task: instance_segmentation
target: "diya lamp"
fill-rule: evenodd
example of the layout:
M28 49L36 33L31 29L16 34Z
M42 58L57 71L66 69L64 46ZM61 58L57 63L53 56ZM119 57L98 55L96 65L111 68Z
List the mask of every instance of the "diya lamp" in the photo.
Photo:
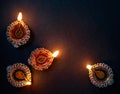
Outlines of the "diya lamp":
M87 65L86 67L89 71L89 76L91 83L97 87L102 88L109 86L107 85L112 85L114 81L113 78L114 74L113 76L113 71L112 70L107 64L103 63L96 63L98 64L91 65Z
M11 65L6 68L7 70L7 75L8 83L9 81L11 85L15 87L21 87L33 84L31 82L31 73L28 67L24 64L20 63L16 63L16 64Z
M30 37L30 31L28 27L22 20L22 14L20 11L18 15L17 21L12 22L8 27L7 30L6 34L7 36L8 41L12 43L12 45L16 48L20 47L22 45L26 44L28 41Z
M28 60L28 62L34 69L42 71L43 70L48 69L51 65L54 59L59 53L59 51L58 50L53 53L50 51L44 48L37 48L33 51L32 51L30 56Z

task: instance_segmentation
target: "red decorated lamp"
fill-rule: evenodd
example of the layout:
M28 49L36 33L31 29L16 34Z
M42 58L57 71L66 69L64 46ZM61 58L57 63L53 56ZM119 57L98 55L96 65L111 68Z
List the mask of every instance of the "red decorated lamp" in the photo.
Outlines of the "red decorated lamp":
M21 46L22 45L26 44L28 41L30 37L30 31L28 27L22 20L22 13L20 12L18 16L17 21L12 22L8 27L7 29L7 33L5 34L7 34L7 38L12 44L15 48L17 48Z
M46 49L42 48L38 48L33 51L32 52L29 59L28 58L28 62L34 69L38 70L42 70L41 71L45 69L48 69L52 63L54 58L59 54L59 51L56 51L53 53Z

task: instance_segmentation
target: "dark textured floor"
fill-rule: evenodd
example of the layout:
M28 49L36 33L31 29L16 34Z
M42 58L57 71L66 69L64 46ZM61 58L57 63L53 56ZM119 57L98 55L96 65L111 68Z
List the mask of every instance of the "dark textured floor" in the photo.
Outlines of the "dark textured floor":
M87 94L119 94L120 86L120 62L119 58L120 50L120 38L119 40L120 32L120 4L119 0L60 0L1 0L0 5L0 57L1 61L0 62L0 94L9 94L7 93L14 94L82 94L80 93ZM8 42L6 36L7 26L16 19L19 11L23 12L23 19L29 26L31 30L32 35L30 41L26 45L16 49ZM94 64L98 62L103 62L109 65L113 69L115 82L112 86L102 89L100 89L91 84L88 75L88 71L85 67L88 61L92 63L90 64ZM8 83L6 75L6 66L16 63L17 62L21 62L29 66L33 76L33 83L30 87L17 88L13 87ZM60 54L54 61L52 65L48 70L40 72L33 69L28 65L27 60L30 55L31 51L38 47L43 47L52 51L58 49L60 50Z

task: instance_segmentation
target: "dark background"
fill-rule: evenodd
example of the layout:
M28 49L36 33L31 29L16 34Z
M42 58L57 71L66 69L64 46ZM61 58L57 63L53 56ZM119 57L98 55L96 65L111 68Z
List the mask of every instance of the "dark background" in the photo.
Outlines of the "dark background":
M80 93L87 94L120 94L120 59L119 61L120 55L120 4L119 0L0 0L0 94L9 94L7 93L14 94L82 94ZM29 26L31 30L32 35L30 41L26 45L16 49L7 41L6 33L8 25L12 22L16 20L19 11L23 12L23 19ZM94 64L98 62L103 62L109 65L113 69L114 73L114 78L115 82L113 85L103 89L100 89L91 84L88 75L88 70L85 68L88 60L90 64ZM32 79L33 81L31 86L27 86L22 88L16 88L10 85L10 84L7 80L6 73L7 75L6 68L7 66L15 63L20 62L24 63L29 66L32 73ZM48 70L42 71L35 71L32 67L28 65L27 60L30 55L31 51L38 47L43 47L52 51L58 49L60 50L60 54L54 61L52 65Z

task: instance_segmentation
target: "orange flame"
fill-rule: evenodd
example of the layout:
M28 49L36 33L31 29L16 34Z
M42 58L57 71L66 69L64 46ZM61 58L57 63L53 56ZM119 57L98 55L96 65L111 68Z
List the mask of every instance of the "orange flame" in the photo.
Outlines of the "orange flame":
M28 85L31 85L32 83L29 81L24 84Z
M91 68L92 70L92 66L91 65L87 65L86 68L90 70Z
M21 21L22 19L22 13L20 11L17 18L18 21Z
M59 53L59 50L55 51L52 55L53 57L57 57Z

